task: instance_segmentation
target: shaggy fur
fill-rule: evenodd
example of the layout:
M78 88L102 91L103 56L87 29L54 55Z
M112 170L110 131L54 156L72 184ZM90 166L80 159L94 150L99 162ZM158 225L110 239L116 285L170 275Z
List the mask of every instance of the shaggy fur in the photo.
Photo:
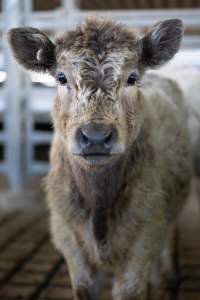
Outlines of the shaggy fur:
M143 75L146 68L159 66L169 60L179 48L183 30L181 20L169 20L160 22L150 29L144 37L140 37L136 32L112 21L90 18L84 24L60 37L54 46L43 33L37 33L43 38L35 38L35 29L13 29L9 35L10 44L18 61L27 68L47 70L57 78L60 71L66 75L67 81L66 85L59 85L53 113L55 132L51 152L51 166L46 185L53 240L56 246L67 260L74 293L74 300L97 299L98 271L108 271L113 273L113 299L118 300L140 300L145 298L147 286L154 268L159 262L162 253L171 234L176 215L179 213L189 192L192 170L190 147L187 124L187 116L181 92L174 82L156 75ZM113 146L109 157L101 158L101 164L94 160L89 161L81 155L76 139L76 133L82 125L93 121L114 126L117 133L117 141ZM131 73L137 74L138 80L133 86L128 86L127 79ZM50 55L48 64L48 55L42 58L47 48ZM170 267L169 259L165 266L165 271ZM31 53L30 40L34 47Z
M200 96L199 98L200 90L200 71L198 67L185 67L183 61L183 66L178 68L178 69L172 64L167 65L160 69L152 72L165 77L173 79L179 86L183 92L185 104L188 114L189 119L188 119L190 138L193 152L192 155L194 159L194 169L196 177L200 177L200 156L199 152L200 148Z

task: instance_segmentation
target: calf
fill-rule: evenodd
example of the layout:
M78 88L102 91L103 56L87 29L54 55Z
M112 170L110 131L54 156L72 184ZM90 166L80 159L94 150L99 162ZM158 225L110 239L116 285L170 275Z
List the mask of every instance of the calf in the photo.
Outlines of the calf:
M67 259L75 300L97 299L96 289L99 271L111 271L114 277L113 286L113 298L117 300L144 299L151 273L158 262L170 235L177 214L180 210L188 194L191 180L191 158L186 115L181 92L173 81L156 75L144 75L146 69L160 66L172 58L179 48L183 33L182 21L175 19L159 22L142 36L133 30L107 19L88 18L83 25L78 26L75 30L67 32L53 44L43 32L33 28L16 28L9 31L9 42L17 61L26 68L36 71L49 72L58 82L58 92L53 111L53 120L55 131L51 151L51 166L46 185L53 240L56 246Z

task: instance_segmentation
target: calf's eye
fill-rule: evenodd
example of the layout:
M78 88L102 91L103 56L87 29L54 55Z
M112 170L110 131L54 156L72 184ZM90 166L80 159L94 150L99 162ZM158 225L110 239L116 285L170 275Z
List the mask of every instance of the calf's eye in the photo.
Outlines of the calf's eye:
M138 75L135 73L131 73L128 78L127 80L127 84L130 86L132 86L136 83L138 79Z
M63 85L67 83L67 80L65 74L61 72L61 73L58 74L57 79L60 84Z

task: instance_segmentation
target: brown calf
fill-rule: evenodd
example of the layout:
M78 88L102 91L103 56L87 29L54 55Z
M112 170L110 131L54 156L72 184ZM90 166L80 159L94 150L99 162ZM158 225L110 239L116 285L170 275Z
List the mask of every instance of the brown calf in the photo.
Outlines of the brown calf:
M144 75L145 69L158 67L172 58L179 48L183 33L182 21L176 19L159 22L142 37L136 32L112 21L93 18L89 18L85 23L74 30L66 33L53 44L45 34L34 28L22 28L12 29L9 34L10 44L16 58L25 68L37 71L48 72L54 76L58 83L58 91L53 112L53 119L55 131L51 152L51 167L47 180L48 203L50 210L52 235L56 246L62 253L68 262L75 300L97 299L98 271L110 271L114 274L113 299L118 300L143 299L153 269L159 261L171 232L176 215L180 210L188 194L191 177L191 158L185 109L183 104L181 92L173 81L154 75ZM171 267L168 259L165 269Z

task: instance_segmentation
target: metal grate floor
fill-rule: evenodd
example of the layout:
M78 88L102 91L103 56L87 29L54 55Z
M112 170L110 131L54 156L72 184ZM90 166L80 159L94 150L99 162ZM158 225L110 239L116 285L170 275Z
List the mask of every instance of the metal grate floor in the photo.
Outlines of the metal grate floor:
M1 213L0 222L0 300L37 300L72 300L72 292L66 265L58 252L53 247L49 239L47 219L42 215L34 215L27 212L16 211L9 213ZM188 206L179 223L177 230L175 257L175 265L177 273L176 284L172 287L165 290L161 298L163 300L200 300L200 221L197 203ZM101 299L106 300L111 299L109 295L109 283L108 286L103 292ZM149 299L157 300L154 295L152 299L149 295Z

